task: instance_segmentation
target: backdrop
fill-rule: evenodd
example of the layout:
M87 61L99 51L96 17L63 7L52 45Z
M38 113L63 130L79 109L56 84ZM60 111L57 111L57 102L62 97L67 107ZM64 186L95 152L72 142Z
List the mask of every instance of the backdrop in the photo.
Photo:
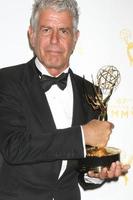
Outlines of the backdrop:
M74 54L71 60L71 65L74 71L81 76L85 75L88 80L91 80L91 75L95 78L98 71L102 66L111 65L117 67L121 74L121 81L116 91L112 94L108 108L109 120L113 122L115 126L108 145L117 147L121 149L121 159L123 162L127 162L131 164L131 168L126 176L122 177L116 182L109 183L98 189L84 192L81 188L82 200L87 200L92 198L96 200L110 200L114 199L123 200L132 200L133 192L132 186L133 184L133 144L132 140L133 130L133 94L132 90L133 80L133 8L133 0L78 0L80 8L80 24L79 22L80 37ZM29 24L29 19L33 1L31 0L14 0L12 1L8 0L4 1L0 0L0 45L0 68L25 62L32 58L32 52L29 48L27 36L27 31Z

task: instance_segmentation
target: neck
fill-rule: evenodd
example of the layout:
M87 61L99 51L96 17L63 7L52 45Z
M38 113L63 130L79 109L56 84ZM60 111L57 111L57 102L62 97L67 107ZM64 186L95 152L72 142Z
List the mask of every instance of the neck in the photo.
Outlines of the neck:
M46 69L50 75L55 77L60 75L66 68L60 69L50 68L52 69L47 68Z

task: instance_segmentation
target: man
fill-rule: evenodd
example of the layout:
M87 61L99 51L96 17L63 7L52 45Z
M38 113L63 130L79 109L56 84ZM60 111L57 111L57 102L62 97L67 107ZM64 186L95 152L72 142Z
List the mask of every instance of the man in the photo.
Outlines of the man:
M80 200L80 194L78 184L78 178L80 174L78 170L78 160L86 156L85 145L104 147L108 142L113 126L111 122L105 122L97 120L98 116L98 112L96 112L88 105L84 96L83 87L83 79L72 72L69 66L69 59L74 50L79 34L77 29L78 23L78 14L77 3L73 0L36 0L34 4L31 19L31 23L28 31L31 46L34 52L35 57L27 63L2 69L0 75L0 149L4 159L0 173L0 200ZM88 172L87 189L99 187L109 178L119 177L123 173L127 172L129 166L116 162L111 165L110 169L104 168L97 175L92 172ZM85 80L84 84L87 86L89 95L94 95L92 84ZM64 85L64 79L67 78L67 85ZM65 77L59 77L64 71ZM49 81L48 76L54 77ZM51 80L54 84L50 87ZM63 81L58 85L61 79Z

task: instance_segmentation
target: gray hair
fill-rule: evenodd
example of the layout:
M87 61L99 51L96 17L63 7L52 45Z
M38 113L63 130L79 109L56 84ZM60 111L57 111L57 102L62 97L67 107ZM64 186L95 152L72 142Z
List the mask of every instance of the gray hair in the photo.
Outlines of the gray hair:
M71 14L73 17L73 26L74 30L77 30L78 26L79 18L79 12L78 5L76 1L77 0L34 0L33 8L32 9L32 13L30 21L30 23L33 29L35 29L37 25L39 14L40 10L44 9L51 8L57 11L58 12L68 10Z

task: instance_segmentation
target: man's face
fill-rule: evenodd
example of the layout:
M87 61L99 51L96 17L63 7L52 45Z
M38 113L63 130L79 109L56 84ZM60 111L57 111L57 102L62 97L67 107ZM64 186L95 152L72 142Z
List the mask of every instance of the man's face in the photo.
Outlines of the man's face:
M69 63L69 59L74 49L76 42L78 38L79 32L74 32L73 25L73 19L69 12L70 11L66 11L58 12L52 9L45 9L40 12L38 23L36 28L34 31L30 26L29 31L30 41L35 53L42 64L46 67L49 72L56 75L68 67Z

